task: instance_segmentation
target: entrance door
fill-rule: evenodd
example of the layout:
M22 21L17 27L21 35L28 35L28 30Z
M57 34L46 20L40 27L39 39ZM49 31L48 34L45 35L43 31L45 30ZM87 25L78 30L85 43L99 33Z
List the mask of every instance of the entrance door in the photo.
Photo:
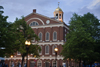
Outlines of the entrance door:
M45 67L49 67L49 62L46 61L45 63Z

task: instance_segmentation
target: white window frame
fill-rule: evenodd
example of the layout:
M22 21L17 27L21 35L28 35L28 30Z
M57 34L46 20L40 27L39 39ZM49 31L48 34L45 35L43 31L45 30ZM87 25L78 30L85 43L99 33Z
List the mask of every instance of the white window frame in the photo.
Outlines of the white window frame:
M46 45L45 48L45 55L48 55L49 53L49 45ZM46 53L46 46L48 46L48 53Z
M38 35L38 37L41 33L41 39L38 41L42 41L42 35L41 31Z
M47 31L45 35L45 40L47 41L51 40L50 39L50 33L48 32ZM46 39L47 35L47 32L49 36L49 39L48 40Z
M39 67L42 67L42 61L40 59L37 61L37 66L38 66L40 62L41 66Z
M53 41L57 41L57 32L55 30L53 33ZM56 33L56 39L54 39L54 33Z

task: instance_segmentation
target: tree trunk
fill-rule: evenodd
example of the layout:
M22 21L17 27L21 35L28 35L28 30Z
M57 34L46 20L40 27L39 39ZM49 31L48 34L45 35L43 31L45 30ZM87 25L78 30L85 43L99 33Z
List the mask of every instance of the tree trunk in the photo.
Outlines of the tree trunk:
M81 57L79 60L79 67L81 67Z

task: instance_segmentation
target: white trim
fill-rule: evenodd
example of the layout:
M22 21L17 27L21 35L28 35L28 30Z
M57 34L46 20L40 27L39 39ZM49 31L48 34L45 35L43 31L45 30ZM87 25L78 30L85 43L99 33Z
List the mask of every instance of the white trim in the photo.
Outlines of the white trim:
M31 28L42 28L51 27L49 28L55 27L59 27L57 26L61 27L59 26L67 28L68 30L70 29L63 24L49 24L47 25L41 25L35 26L31 26Z
M41 21L43 25L45 25L43 21L39 18L32 18L26 21L27 22L28 22L33 19L37 19Z
M62 42L43 42L39 43L38 41L38 43L36 42L31 44L35 45L33 44L43 45L50 44L48 45L58 44L56 45L61 44L62 45L66 43Z
M42 56L38 58L32 57L28 57L28 60L33 59L37 60L38 59L43 59L41 60L45 59L49 59L54 60L55 58L55 56L49 57L51 56L44 56L46 57ZM14 57L12 58L13 60L22 59L21 55L20 57ZM65 57L59 56L57 54L57 61L59 59L63 59ZM11 58L5 58L5 60L11 60ZM26 57L25 58L26 60Z
M50 33L47 31L45 34L45 41L49 41L50 39ZM49 40L46 40L46 36L47 32L49 35Z

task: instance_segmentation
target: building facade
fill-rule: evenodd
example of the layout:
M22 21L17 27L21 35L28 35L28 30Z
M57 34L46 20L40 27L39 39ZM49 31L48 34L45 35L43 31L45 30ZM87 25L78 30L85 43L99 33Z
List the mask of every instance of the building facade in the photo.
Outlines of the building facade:
M55 9L54 13L54 17L50 18L46 16L36 13L36 9L33 9L33 12L25 17L25 20L29 26L33 29L36 35L40 38L39 42L38 42L34 40L36 39L32 40L32 44L34 44L38 43L38 44L41 48L42 50L39 52L40 56L39 58L33 57L31 56L33 55L28 55L28 67L36 67L34 66L39 67L60 67L65 65L65 67L76 67L79 65L73 61L75 60L68 60L70 59L63 60L62 54L61 56L60 54L63 48L62 49L62 45L64 45L66 41L65 35L66 36L68 32L69 27L68 29L68 27L63 21L63 13L62 9L58 6L59 7ZM16 53L15 54L13 58L5 58L7 64L9 64L9 67L11 67L12 64L14 67L18 67L19 64L21 64L21 56L20 52L18 52ZM57 56L57 60L55 65L55 53L54 48L58 48ZM26 63L26 62L27 61L23 62ZM12 61L14 62L11 62Z

